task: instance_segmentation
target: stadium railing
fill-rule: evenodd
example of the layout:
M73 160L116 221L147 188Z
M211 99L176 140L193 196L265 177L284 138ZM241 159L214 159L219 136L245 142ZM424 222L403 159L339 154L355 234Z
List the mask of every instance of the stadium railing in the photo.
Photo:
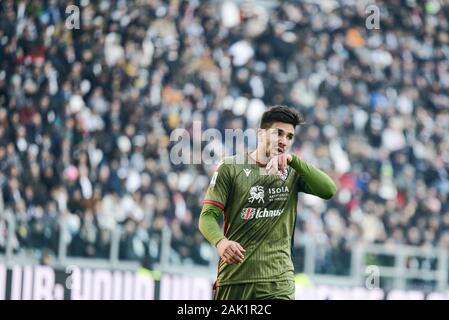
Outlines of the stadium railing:
M348 261L338 273L331 267L335 260L323 260L323 256L332 256L337 249L319 244L310 237L303 235L296 244L294 250L295 273L307 275L313 283L317 284L339 286L362 286L377 285L385 289L437 291L442 292L448 290L449 257L446 249L438 247L420 247L392 244L380 244L358 243L350 247L348 251ZM67 226L62 222L59 238L58 249L51 260L51 265L60 268L76 265L82 267L127 270L136 270L142 265L142 261L119 259L119 251L122 229L117 226L112 235L109 255L107 259L76 257L67 256L68 239L67 234ZM212 247L209 266L201 266L190 263L182 263L173 258L177 253L171 246L171 230L167 227L162 230L160 241L160 259L154 263L153 268L162 272L168 272L180 274L201 275L214 279L217 270L218 256ZM14 233L16 229L16 223L14 215L11 211L6 210L0 216L0 224L6 225L7 232L0 241L0 262L8 266L16 264L37 264L41 263L38 255L25 248L17 248L17 244L14 240ZM333 255L338 259L338 254Z

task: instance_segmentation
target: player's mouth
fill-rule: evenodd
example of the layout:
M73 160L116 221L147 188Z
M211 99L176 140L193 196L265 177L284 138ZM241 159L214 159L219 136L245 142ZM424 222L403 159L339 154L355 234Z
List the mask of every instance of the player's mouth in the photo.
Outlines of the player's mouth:
M277 150L279 154L283 153L284 151L284 149L280 147L278 147Z

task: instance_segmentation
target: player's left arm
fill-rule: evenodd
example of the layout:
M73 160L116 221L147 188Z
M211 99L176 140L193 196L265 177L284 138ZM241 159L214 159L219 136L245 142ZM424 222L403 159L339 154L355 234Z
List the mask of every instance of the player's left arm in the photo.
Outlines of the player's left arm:
M293 168L300 176L303 182L303 192L307 193L312 194L326 200L331 199L335 194L337 190L336 184L334 182L326 173L312 165L302 160L297 156L293 154L289 155L286 155L286 160L287 164Z

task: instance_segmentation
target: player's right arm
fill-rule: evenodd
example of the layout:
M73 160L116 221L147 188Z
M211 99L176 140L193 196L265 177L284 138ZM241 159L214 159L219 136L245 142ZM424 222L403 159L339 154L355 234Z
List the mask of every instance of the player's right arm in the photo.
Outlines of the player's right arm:
M243 261L245 251L239 243L227 239L223 233L217 221L224 209L227 201L228 195L232 187L232 178L229 166L222 164L218 166L218 167L211 180L203 205L199 220L199 230L208 241L213 245L217 247L220 256L225 262L230 264L235 263L239 263Z

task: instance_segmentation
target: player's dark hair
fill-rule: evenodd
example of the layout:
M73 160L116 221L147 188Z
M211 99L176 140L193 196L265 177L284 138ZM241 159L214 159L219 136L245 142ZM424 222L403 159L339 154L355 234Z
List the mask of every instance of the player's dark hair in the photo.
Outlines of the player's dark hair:
M267 129L271 127L274 122L279 122L292 124L295 127L305 122L303 115L294 109L283 105L276 105L271 107L263 113L260 125L260 129Z

